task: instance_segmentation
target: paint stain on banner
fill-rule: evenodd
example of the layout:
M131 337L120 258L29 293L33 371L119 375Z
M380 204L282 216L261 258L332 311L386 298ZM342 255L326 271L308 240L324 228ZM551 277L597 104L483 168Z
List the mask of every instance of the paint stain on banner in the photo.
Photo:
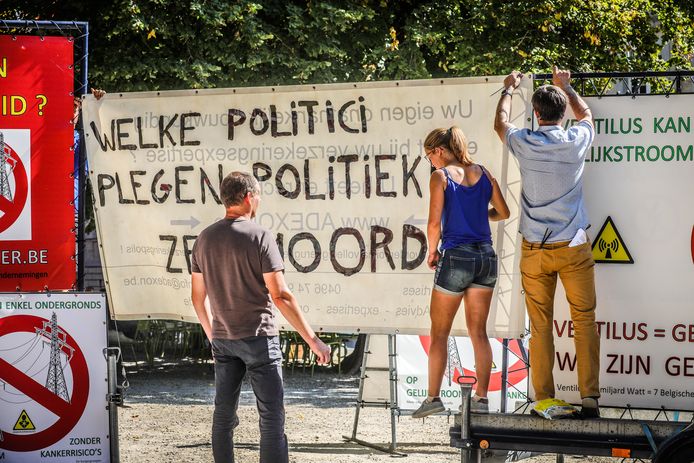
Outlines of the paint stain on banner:
M35 431L36 428L26 411L23 409L12 430L19 431Z
M592 246L592 255L596 263L616 263L633 264L634 261L619 232L610 216L609 215L599 232Z

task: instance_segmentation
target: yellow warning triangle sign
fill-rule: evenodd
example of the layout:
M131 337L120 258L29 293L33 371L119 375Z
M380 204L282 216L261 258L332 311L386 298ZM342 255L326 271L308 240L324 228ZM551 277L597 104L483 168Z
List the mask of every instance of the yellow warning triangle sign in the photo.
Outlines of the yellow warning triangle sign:
M17 421L14 426L13 430L23 431L32 430L36 429L33 423L25 410L22 411Z
M630 253L610 216L608 216L606 220L594 241L592 247L592 255L596 263L618 263L633 264L634 261Z

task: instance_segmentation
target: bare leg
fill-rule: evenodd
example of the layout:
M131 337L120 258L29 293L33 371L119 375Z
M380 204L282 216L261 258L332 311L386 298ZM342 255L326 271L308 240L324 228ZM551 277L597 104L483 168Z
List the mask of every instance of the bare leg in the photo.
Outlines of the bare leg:
M492 352L488 336L486 330L487 321L493 292L491 288L468 287L465 292L464 299L465 315L468 333L472 343L475 357L475 369L478 381L476 385L476 394L481 397L487 397L491 372L492 360Z
M430 336L431 343L429 353L429 373L428 380L429 384L428 395L434 397L439 395L448 356L447 347L447 342L450 332L453 320L460 305L463 295L449 295L434 289L432 293L430 308L431 327Z

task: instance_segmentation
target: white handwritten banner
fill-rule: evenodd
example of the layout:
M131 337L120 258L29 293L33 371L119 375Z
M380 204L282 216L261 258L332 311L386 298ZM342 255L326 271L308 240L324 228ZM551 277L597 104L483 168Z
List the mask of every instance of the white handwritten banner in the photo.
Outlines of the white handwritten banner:
M284 87L111 94L98 102L89 96L85 103L85 130L102 258L112 311L117 319L167 318L196 321L190 299L190 254L195 238L204 227L223 217L224 209L219 200L219 181L234 170L251 172L260 182L263 197L256 221L274 232L283 255L288 281L309 321L319 329L381 333L428 334L433 272L426 267L426 227L430 166L423 156L422 141L431 129L458 125L465 131L474 160L486 166L499 180L511 208L512 218L492 227L495 248L500 256L499 277L489 323L490 336L517 337L524 327L516 252L520 179L516 161L508 156L492 128L501 77ZM531 82L525 82L514 101L514 123L524 127ZM456 336L467 333L462 316L453 324Z

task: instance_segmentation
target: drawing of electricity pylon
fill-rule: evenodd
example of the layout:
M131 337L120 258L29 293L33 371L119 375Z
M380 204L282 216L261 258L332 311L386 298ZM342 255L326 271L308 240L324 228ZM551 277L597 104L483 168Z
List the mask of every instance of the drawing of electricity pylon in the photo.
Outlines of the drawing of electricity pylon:
M4 136L2 132L0 132L0 196L5 197L8 201L13 202L13 195L10 186L9 175L14 169L16 161L11 156L10 148L4 144Z
M66 333L62 330L58 328L56 312L53 312L50 322L44 320L42 328L36 328L37 334L50 339L50 357L49 366L46 384L46 388L70 404L70 397L68 393L61 361L60 354L66 348L69 352L67 363L71 360L74 352L74 348L66 343Z
M463 369L455 337L449 335L448 340L448 360L447 369L445 375L448 381L449 386L453 384L455 373L456 367L461 374L463 374Z

